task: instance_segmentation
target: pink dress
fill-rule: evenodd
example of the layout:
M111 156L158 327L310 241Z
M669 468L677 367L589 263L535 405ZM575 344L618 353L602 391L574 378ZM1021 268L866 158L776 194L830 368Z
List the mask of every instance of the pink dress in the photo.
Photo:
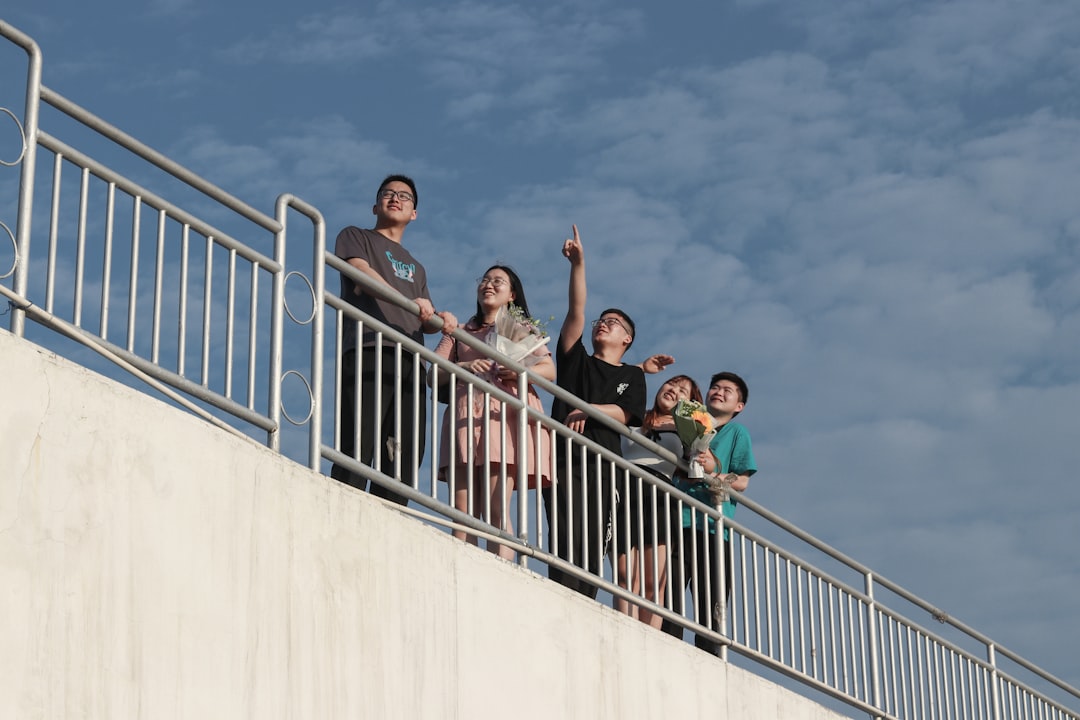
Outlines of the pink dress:
M459 381L456 386L456 395L444 413L440 443L439 478L445 481L450 462L450 434L452 416L456 430L456 476L463 479L467 476L469 449L472 448L474 464L479 465L484 462L486 451L494 472L503 460L504 447L508 475L516 477L516 459L518 455L518 410L511 408L505 408L505 447L501 438L504 410L502 403L497 398L489 397L489 423L484 422L484 393L475 387L470 401L468 384ZM485 357L474 349L447 336L443 336L435 350L436 354L458 363ZM549 433L541 428L540 439L540 476L543 487L550 485L551 450ZM536 423L529 422L526 453L530 489L536 487L536 450L535 445ZM509 395L517 396L517 381L497 380L494 384ZM537 392L529 385L527 402L529 407L541 412L543 408ZM489 328L476 328L466 325L461 328L478 339L484 339ZM533 353L540 357L550 357L550 352L544 345ZM473 416L471 439L468 417Z

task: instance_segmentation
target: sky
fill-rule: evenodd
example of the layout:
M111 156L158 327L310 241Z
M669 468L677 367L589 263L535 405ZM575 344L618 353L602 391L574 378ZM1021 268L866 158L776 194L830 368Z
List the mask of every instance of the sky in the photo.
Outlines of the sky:
M1080 467L1080 232L1073 190L1080 184L1079 4L1065 0L967 0L891 3L876 0L673 2L617 1L264 3L258 9L202 0L160 0L103 7L68 0L46 0L3 10L1 18L33 37L44 51L44 83L268 214L278 194L289 191L321 209L332 237L344 225L371 226L371 198L383 175L403 171L419 184L418 217L405 242L428 268L435 306L466 318L473 307L474 279L496 261L519 269L533 314L562 319L568 268L560 247L576 222L586 254L591 314L618 305L633 317L639 330L629 361L665 351L702 384L717 370L735 370L748 381L751 397L739 420L751 430L759 469L747 493L753 500L1078 687L1075 647L1080 646L1076 467Z

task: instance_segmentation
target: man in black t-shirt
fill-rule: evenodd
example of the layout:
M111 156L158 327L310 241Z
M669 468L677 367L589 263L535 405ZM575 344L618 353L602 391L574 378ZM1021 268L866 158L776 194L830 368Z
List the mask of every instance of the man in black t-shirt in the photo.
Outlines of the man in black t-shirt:
M565 240L562 251L570 262L569 301L556 352L557 384L619 423L639 425L645 412L646 388L644 374L640 367L622 364L622 357L634 340L634 324L626 313L616 308L606 309L592 325L593 354L587 353L582 341L585 328L586 283L583 247L575 224L572 239ZM611 508L611 462L601 462L598 467L594 453L586 453L586 467L582 469L580 447L574 444L568 461L565 438L558 438L556 484L542 491L548 525L549 548L559 557L595 574L600 575L607 544L607 531ZM589 417L583 412L556 398L551 411L552 418L616 454L620 455L620 434ZM598 589L596 585L554 568L549 568L549 578L594 599Z
M416 487L416 470L423 457L425 446L427 387L423 368L414 373L414 355L402 349L400 388L395 385L395 345L385 338L380 351L375 333L367 329L359 339L355 322L345 319L342 330L342 368L340 428L340 453L356 458L355 450L357 390L361 395L360 422L360 461L371 466L378 447L380 472ZM424 266L401 244L405 227L416 218L417 193L413 180L403 175L390 175L380 185L372 211L376 218L375 228L368 230L349 225L336 236L335 254L370 277L413 300L419 307L419 316L365 292L360 285L341 275L341 298L423 345L425 334L438 330L428 322L436 315L443 320L442 332L451 333L458 324L452 313L433 311ZM366 490L368 483L363 477L335 464L330 476L355 487ZM406 497L372 482L370 492L403 505L408 503ZM361 349L359 389L356 374L356 350ZM374 431L377 418L381 424L377 445ZM382 368L377 374L376 361L381 355ZM381 392L379 406L375 406L377 387ZM400 418L395 417L395 409L400 408Z

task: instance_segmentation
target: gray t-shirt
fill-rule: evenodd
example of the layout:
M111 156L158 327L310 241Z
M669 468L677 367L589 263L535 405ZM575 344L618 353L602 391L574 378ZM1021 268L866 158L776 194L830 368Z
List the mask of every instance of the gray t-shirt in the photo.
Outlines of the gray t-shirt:
M420 298L430 299L425 269L405 247L376 231L348 226L337 235L334 254L342 259L361 258L396 290L410 300ZM396 329L422 344L424 336L419 319L415 314L366 293L358 293L354 282L341 275L341 297L362 311ZM356 349L356 324L346 320L343 330L343 352ZM364 345L374 345L374 334L365 331Z

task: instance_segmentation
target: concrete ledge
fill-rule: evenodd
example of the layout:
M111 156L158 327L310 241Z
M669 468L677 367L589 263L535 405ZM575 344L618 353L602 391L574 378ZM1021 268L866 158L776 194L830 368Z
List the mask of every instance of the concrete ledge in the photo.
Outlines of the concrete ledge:
M814 703L701 652L382 506L378 501L165 405L0 331L0 450L5 468L0 474L0 718L101 718L537 718L728 717L742 720L841 717Z

